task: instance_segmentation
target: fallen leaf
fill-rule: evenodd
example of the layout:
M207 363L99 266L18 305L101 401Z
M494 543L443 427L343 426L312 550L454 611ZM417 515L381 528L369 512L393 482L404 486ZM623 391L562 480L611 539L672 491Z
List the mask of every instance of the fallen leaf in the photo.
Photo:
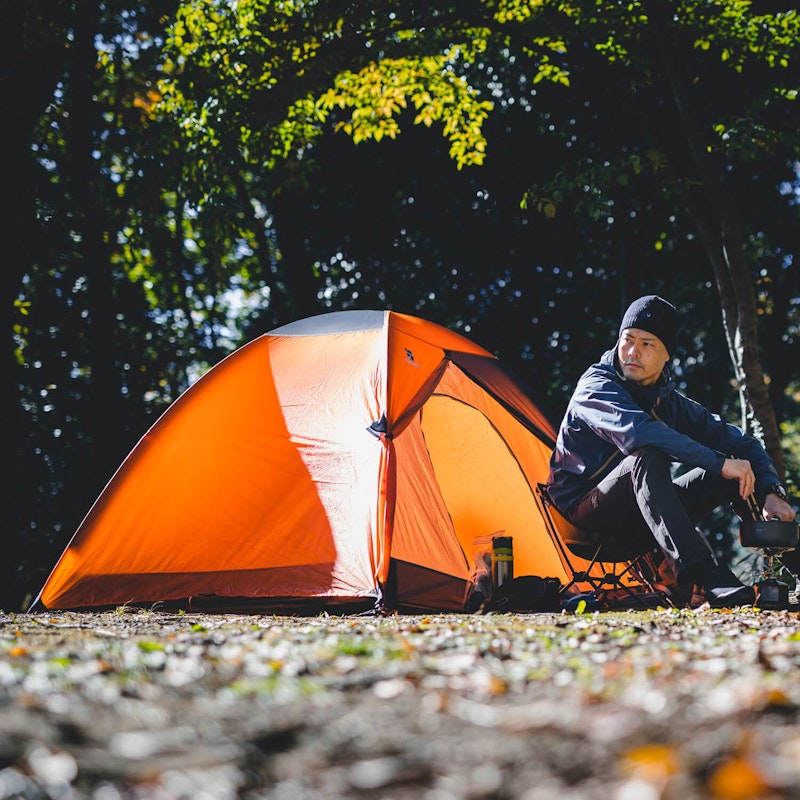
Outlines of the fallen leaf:
M620 766L624 774L628 777L644 780L650 783L660 783L680 772L680 761L674 746L664 744L652 743L633 748L623 755Z
M708 782L708 786L714 798L721 800L752 800L763 794L768 788L760 772L752 762L742 757L735 757L722 762L712 773Z

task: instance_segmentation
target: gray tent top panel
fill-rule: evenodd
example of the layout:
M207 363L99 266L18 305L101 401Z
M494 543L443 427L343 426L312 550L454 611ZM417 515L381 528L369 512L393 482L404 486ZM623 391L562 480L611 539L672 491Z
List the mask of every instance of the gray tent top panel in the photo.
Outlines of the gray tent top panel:
M274 329L270 331L268 335L285 336L310 336L378 329L383 327L386 312L377 310L350 310L346 311L331 312L302 319Z

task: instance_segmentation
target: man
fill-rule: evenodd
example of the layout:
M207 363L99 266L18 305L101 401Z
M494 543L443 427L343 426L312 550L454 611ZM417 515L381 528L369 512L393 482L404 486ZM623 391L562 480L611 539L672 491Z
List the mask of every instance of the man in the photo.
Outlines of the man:
M675 351L680 318L675 307L657 295L646 295L632 302L620 324L617 344L581 376L567 408L551 460L547 491L556 508L577 527L609 533L623 531L633 539L655 540L671 564L680 587L698 586L712 607L733 607L755 603L755 591L740 581L727 566L718 563L703 535L693 525L715 508L730 501L738 511L753 494L766 519L795 520L795 514L773 464L759 442L676 390L667 365ZM691 469L673 479L670 462L678 462Z

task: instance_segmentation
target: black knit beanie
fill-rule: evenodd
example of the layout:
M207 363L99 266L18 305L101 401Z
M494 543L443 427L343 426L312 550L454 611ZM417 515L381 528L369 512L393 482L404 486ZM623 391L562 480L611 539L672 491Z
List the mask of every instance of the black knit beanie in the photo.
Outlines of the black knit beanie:
M624 329L633 328L644 330L657 336L664 345L670 355L674 355L677 347L677 338L680 321L677 310L673 305L657 295L648 295L639 298L631 303L622 319L619 330L620 338Z

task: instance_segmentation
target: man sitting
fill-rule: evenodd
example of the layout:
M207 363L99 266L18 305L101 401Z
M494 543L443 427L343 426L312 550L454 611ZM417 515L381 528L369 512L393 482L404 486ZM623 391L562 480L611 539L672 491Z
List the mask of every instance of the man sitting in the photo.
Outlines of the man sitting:
M680 587L698 586L712 607L732 607L755 603L754 588L744 585L727 566L719 563L695 523L724 503L734 502L734 507L754 494L765 519L795 520L795 513L772 461L758 441L676 390L667 365L675 351L680 319L675 306L658 296L649 294L632 302L620 324L617 343L580 377L566 410L551 460L547 491L552 502L575 526L601 532L626 531L634 542L644 536L651 537L671 562ZM678 477L672 477L671 462L682 463L691 469Z

